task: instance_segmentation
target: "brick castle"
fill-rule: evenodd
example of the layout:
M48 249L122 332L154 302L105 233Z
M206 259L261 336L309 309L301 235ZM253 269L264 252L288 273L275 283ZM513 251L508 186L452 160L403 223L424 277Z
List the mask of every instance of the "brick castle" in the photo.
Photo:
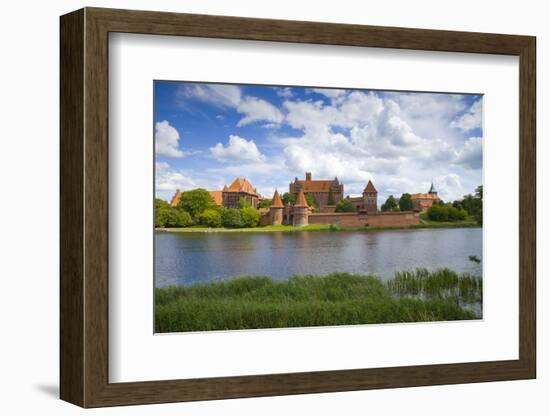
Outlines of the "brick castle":
M268 208L260 208L261 216L260 225L280 225L284 224L298 226L310 224L367 225L378 226L402 226L419 224L419 213L424 212L434 203L440 200L432 183L428 193L419 193L411 195L413 211L384 212L378 211L378 191L370 179L366 185L361 196L357 197L344 197L344 184L337 179L313 179L311 172L306 172L304 180L295 179L289 186L289 192L294 198L294 203L285 205L277 189L271 200ZM221 191L209 191L213 200L216 205L228 208L239 208L241 198L245 199L251 207L258 208L261 197L254 186L246 178L237 178L228 186L224 186ZM349 200L355 212L335 212L336 206L343 198ZM171 201L171 205L176 206L179 202L183 193L177 190ZM314 212L307 202L306 194L311 195L318 209Z

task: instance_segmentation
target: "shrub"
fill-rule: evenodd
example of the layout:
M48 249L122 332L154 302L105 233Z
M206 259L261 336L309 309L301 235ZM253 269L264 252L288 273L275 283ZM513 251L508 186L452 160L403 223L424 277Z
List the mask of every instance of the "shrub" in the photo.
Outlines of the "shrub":
M235 208L227 208L222 213L222 226L230 228L240 228L244 226L244 222L240 210Z
M429 219L435 221L447 221L448 219L448 210L446 206L438 204L434 204L428 209L427 214Z
M165 227L187 227L192 225L193 223L192 219L189 213L185 211L179 209L171 208L167 213Z
M199 223L204 226L213 228L222 226L222 216L217 210L213 209L207 209L199 215Z
M256 209L252 207L245 207L240 210L241 212L241 216L243 224L246 227L256 227L258 224L260 220L260 212Z

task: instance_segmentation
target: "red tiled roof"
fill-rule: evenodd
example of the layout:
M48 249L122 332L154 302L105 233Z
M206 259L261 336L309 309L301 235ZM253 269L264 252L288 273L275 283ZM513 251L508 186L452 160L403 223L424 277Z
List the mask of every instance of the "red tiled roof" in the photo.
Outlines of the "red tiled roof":
M275 190L275 191L272 202L270 206L270 207L275 208L284 208L281 198L277 190Z
M254 195L258 195L253 185L245 178L236 178L231 184L229 187L224 187L224 192L243 192Z
M293 205L296 207L309 207L305 198L304 192L303 189L301 189L297 196L296 203Z
M411 199L413 200L420 199L435 200L439 200L440 198L436 195L438 194L430 193L418 193L416 194L411 194Z
M377 193L377 191L373 184L371 180L369 180L367 185L365 189L364 188L364 192L370 192Z
M332 186L335 180L299 180L295 182L302 188L305 193L312 192L328 192Z

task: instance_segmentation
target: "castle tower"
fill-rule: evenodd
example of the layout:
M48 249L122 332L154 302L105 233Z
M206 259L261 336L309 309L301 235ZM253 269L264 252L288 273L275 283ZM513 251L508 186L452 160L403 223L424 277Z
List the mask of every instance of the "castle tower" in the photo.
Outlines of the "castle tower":
M367 185L363 192L363 197L364 209L369 213L375 213L378 211L377 206L377 191L370 179Z
M281 225L283 221L283 212L284 206L282 202L281 197L276 189L270 207L271 225Z
M296 202L294 205L293 226L303 226L308 225L309 209L303 190L300 190L297 197Z

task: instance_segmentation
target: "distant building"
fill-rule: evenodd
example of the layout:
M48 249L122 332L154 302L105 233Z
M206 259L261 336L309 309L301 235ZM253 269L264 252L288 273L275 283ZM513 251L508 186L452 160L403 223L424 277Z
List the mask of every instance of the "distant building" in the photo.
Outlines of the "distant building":
M214 202L216 206L221 206L222 204L222 192L220 191L208 191ZM181 199L181 197L184 193L186 191L180 191L178 188L171 200L170 204L172 207L176 207Z
M344 185L339 182L338 177L331 180L313 180L311 172L306 172L305 176L305 180L299 180L297 178L289 184L289 192L294 195L296 199L301 191L306 194L312 195L318 207L329 205L335 205L344 197Z
M369 180L363 192L361 197L354 197L349 199L357 212L375 213L378 211L377 202L377 191L373 184L371 180Z
M246 178L237 178L228 186L224 186L223 190L219 191L208 191L216 206L223 206L227 208L240 208L240 199L244 198L252 207L257 208L260 197L253 185ZM182 196L185 192L178 189L172 198L170 203L173 207L177 206Z
M236 178L231 184L230 186L225 186L221 192L222 194L222 202L224 207L229 208L240 208L240 199L242 198L248 202L252 207L257 208L260 196L252 184L246 178Z
M271 225L281 225L283 222L283 214L284 206L281 197L276 189L269 209Z
M412 194L411 198L413 206L413 211L420 212L424 212L428 210L433 204L440 201L440 200L433 184L432 183L428 192L426 193L422 193Z

